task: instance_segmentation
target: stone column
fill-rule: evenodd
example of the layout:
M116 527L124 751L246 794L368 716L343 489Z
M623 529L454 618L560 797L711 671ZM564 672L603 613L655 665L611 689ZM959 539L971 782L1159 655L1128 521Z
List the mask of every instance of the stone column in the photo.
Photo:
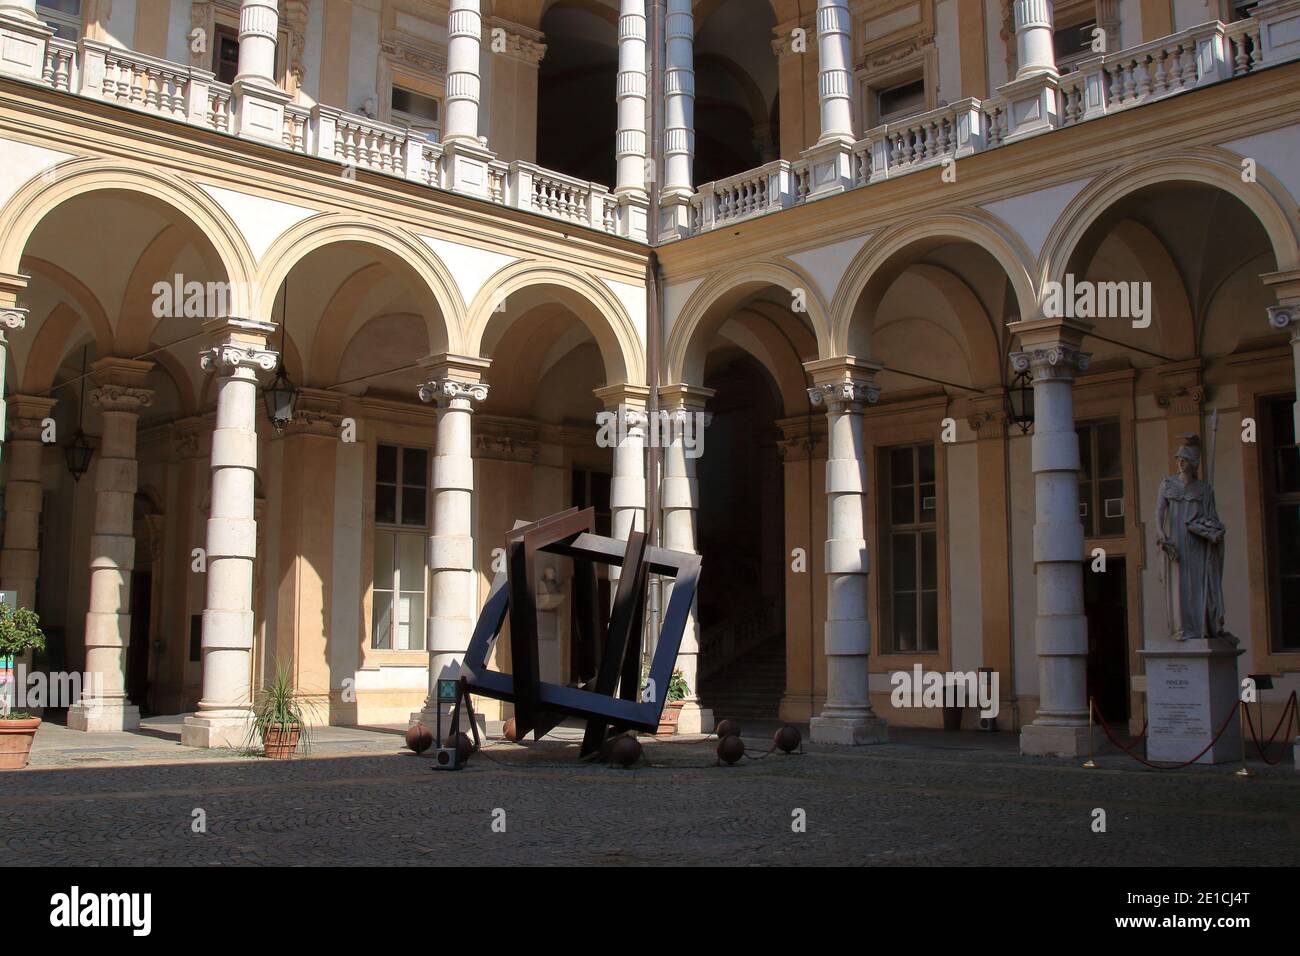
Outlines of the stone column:
M8 332L21 330L25 328L28 310L17 306L18 295L26 288L28 277L0 272L0 443L4 441L5 433L6 394L5 383L6 372L8 365Z
M615 193L619 201L621 235L644 239L647 233L646 217L648 206L646 174L647 150L647 31L646 0L621 0L618 34L619 52L619 70L617 84L618 127L616 145L616 180Z
M693 65L693 48L694 26L691 0L667 0L664 145L665 167L661 202L663 222L660 234L668 238L686 236L690 225L690 200L694 194L693 165L695 150L694 108L695 80Z
M218 375L217 409L211 456L212 484L210 509L206 532L206 597L202 620L202 694L196 713L186 716L182 730L182 744L199 747L241 747L249 740L252 700L252 651L254 636L253 588L257 541L255 480L258 460L257 423L260 401L257 371L273 371L280 357L265 347L274 325L256 320L216 319L205 323L212 344L201 354L201 367Z
M430 615L426 629L429 659L429 694L421 711L411 715L410 722L435 727L438 713L437 680L460 677L459 659L467 649L474 624L477 600L473 559L472 502L474 486L471 421L474 404L485 401L490 387L481 380L490 363L483 359L443 354L425 360L426 382L418 391L421 401L437 405L437 422L433 468L433 525L430 543Z
M1089 726L1086 678L1088 641L1083 596L1084 535L1078 508L1078 474L1080 462L1072 395L1074 376L1089 366L1089 355L1080 348L1090 324L1065 318L1042 318L1013 323L1008 329L1019 338L1022 351L1011 353L1012 368L1018 372L1030 370L1033 378L1035 417L1031 449L1035 486L1034 558L1037 599L1035 630L1039 670L1039 705L1034 722L1022 728L1020 745L1022 754L1076 756L1087 752Z
M1269 325L1275 330L1289 332L1293 358L1293 367L1297 400L1293 406L1294 435L1300 436L1300 270L1262 275L1263 282L1275 290L1279 304L1268 308ZM1300 735L1296 735L1293 753L1296 770L1300 773Z
M134 502L138 481L136 438L139 410L152 404L153 392L144 387L152 363L112 357L96 360L89 376L96 387L89 398L101 410L103 434L95 468L95 518L91 542L88 609L85 625L85 667L90 682L80 701L68 710L68 728L89 732L110 732L136 729L139 725L139 708L126 697L126 668L131 631L131 582L135 559Z
M4 495L5 517L4 544L0 557L0 586L16 592L19 607L35 608L35 593L39 570L39 532L43 493L41 470L44 445L42 441L45 420L52 416L56 401L49 398L21 395L10 398L8 405L10 439L7 457L8 469Z
M1014 0L1013 7L1018 66L1017 79L1043 72L1057 74L1054 56L1053 35L1053 0Z
M278 8L275 0L241 0L239 23L239 46L238 71L232 87L235 100L236 130L239 135L280 143L284 117L284 108L291 96L276 83L276 44L278 29Z
M39 81L43 71L47 43L54 33L40 18L36 11L36 0L0 0L0 73Z
M871 640L868 610L868 552L865 521L867 474L863 448L862 408L879 400L875 377L881 366L846 356L804 363L815 384L808 390L812 406L826 406L828 426L828 457L826 468L828 531L825 556L828 596L824 637L827 666L827 696L823 713L809 723L814 742L850 745L877 743L887 740L886 722L875 715L871 707L868 668Z
M479 144L480 64L482 21L479 0L450 0L448 23L448 45L445 114L443 137L444 143L463 142Z
M852 148L854 141L852 112L851 41L852 20L845 0L818 0L817 13L818 59L818 98L820 117L820 135L816 144L801 154L811 163L809 199L815 199L842 192L856 185Z
M1270 326L1277 331L1289 332L1294 366L1297 400L1294 408L1295 434L1300 437L1300 270L1267 274L1261 276L1266 286L1274 289L1279 304L1268 307L1268 318Z
M479 0L450 0L448 23L448 52L444 126L443 130L442 183L445 188L481 197L489 195L488 166L496 156L488 150L486 138L479 135L481 89L480 66L482 19Z
M661 388L661 410L666 417L667 439L663 464L664 472L661 484L662 538L664 548L691 553L697 553L699 493L696 464L703 451L705 430L711 417L704 409L716 392L710 389L680 384ZM698 620L693 605L684 630L677 663L690 689L679 718L679 732L684 733L710 733L715 725L712 709L702 705L698 693L698 663L700 640ZM672 590L672 579L665 578L662 605L666 609Z
M996 91L1006 100L1006 142L1052 129L1058 124L1059 112L1058 73L1054 57L1052 0L1013 0L1013 7L1018 68L1015 78Z
M242 0L239 19L239 47L237 81L254 81L263 85L275 86L275 72L276 40L278 28L278 9L274 0Z
M611 485L611 514L612 536L627 541L631 531L644 531L646 494L645 468L646 431L648 422L646 414L649 390L646 386L616 385L595 390L594 394L604 404L606 416L598 435L603 445L610 438L609 447L613 447L613 475ZM615 581L618 569L610 568Z
M851 41L852 21L846 0L817 0L817 28L819 67L819 82L818 86L821 124L820 143L844 140L853 141L851 57Z

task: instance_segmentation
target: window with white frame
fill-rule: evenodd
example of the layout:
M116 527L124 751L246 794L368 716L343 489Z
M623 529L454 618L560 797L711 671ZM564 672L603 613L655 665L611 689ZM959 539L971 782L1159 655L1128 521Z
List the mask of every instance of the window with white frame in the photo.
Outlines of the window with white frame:
M37 5L37 13L60 39L75 41L80 40L83 19L82 8L82 0L42 0Z
M935 448L933 444L882 449L879 460L881 474L880 529L884 554L881 597L882 647L883 653L920 653L939 651L938 614L938 546L937 533L938 495Z
M433 142L439 142L441 130L441 104L437 98L393 84L390 96L390 121L394 125L411 129Z
M372 648L385 650L424 650L427 612L427 570L429 479L429 451L424 449L379 445L377 451L375 487L375 539L372 617Z

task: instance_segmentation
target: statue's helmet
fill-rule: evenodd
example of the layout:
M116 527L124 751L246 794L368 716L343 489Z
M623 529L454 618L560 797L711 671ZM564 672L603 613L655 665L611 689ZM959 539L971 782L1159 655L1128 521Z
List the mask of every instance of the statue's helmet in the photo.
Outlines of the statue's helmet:
M1182 444L1175 454L1176 458L1187 460L1194 465L1199 465L1201 457L1199 436L1191 433L1180 436Z

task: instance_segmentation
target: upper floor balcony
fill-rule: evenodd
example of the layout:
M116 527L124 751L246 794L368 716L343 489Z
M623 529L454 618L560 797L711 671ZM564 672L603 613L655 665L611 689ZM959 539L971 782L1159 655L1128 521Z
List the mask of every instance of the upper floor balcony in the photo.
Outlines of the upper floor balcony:
M1224 81L1300 57L1300 5L1294 0L1266 0L1143 42L1127 43L1152 31L1124 21L1116 4L1085 5L1016 0L996 37L990 23L967 24L942 2L865 3L854 0L778 0L762 5L663 0L665 96L663 168L651 160L650 44L656 0L590 0L580 13L551 3L513 4L506 0L458 0L415 7L397 0L359 1L347 15L306 0L207 0L190 4L191 23L175 22L180 3L157 12L144 0L108 7L90 0L26 1L4 6L0 71L45 87L335 163L346 178L362 169L640 241L679 239L896 177L936 168L943 174L965 157ZM987 55L978 69L962 35L974 25ZM648 219L655 190L663 205L657 228ZM122 41L127 34L161 52L143 52ZM607 186L589 175L603 168L612 173ZM698 173L727 173L697 186ZM730 134L745 127L753 148ZM768 50L751 50L755 35L766 39ZM571 102L557 112L556 92Z

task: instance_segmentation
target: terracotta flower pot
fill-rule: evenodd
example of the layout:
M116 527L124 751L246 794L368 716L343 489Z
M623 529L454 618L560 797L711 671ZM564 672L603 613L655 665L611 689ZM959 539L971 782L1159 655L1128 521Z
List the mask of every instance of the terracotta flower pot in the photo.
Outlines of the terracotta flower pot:
M289 725L272 725L263 732L263 740L265 756L271 759L289 759L293 757L297 749L301 733L301 726L297 723Z
M35 733L42 721L38 717L28 719L0 719L0 770L24 769L29 761L29 756Z
M680 714L684 701L673 701L667 703L661 715L659 724L654 736L671 736L677 733Z

